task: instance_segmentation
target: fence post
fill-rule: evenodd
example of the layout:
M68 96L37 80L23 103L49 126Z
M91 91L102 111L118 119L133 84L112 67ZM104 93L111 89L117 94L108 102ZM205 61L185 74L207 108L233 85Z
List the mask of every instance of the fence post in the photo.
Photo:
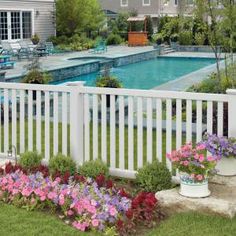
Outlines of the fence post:
M228 108L228 136L231 137L235 137L236 139L236 89L229 89L225 92L229 95Z
M71 87L70 100L70 151L72 159L76 162L77 166L83 164L84 156L84 109L83 94L79 92L79 88L83 87L83 86L85 82L81 81L77 82L70 82L66 85Z

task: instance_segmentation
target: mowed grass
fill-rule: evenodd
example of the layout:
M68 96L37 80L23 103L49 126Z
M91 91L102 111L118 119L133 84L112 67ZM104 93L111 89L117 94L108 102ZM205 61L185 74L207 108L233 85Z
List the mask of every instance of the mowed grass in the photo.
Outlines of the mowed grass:
M17 208L14 206L10 205L0 202L0 235L3 236L97 236L101 234L93 232L89 233L85 233L81 232L66 224L61 220L55 216L42 212L37 211L29 212L24 209Z
M152 148L152 159L158 159L165 161L166 151L166 134L164 131L160 134L157 134L155 129L153 129L152 136L152 143L147 143L147 131L145 127L143 130L143 140L142 144L143 156L142 162L145 164L147 161L147 148ZM138 133L137 128L134 128L133 133L133 143L134 169L137 169L137 165L138 143ZM128 169L128 150L129 146L128 133L128 127L124 127L124 146L121 147L124 148L124 154L125 168ZM115 131L115 152L116 160L115 158L116 167L119 168L119 157L120 153L119 142L119 128L120 127L116 126ZM98 142L98 150L95 158L105 158L101 156L102 138L102 128L100 124L98 126L98 134L97 138ZM111 126L107 125L107 140L106 138L107 146L107 162L110 166L110 127ZM62 152L62 125L59 121L58 126L58 152ZM42 137L41 142L42 152L44 155L45 145L45 123L43 120L41 123L41 133ZM93 127L91 123L90 128L90 148L89 153L90 159L93 159L93 150L94 146L93 137ZM53 143L54 139L53 128L53 122L50 122L50 155L53 156ZM25 150L28 150L28 124L27 119L24 123L24 128ZM157 135L162 135L162 157L158 157L157 142ZM20 154L20 123L21 122L17 121L17 150ZM33 121L33 149L36 150L36 135L37 131L36 126L36 121ZM70 127L68 124L67 129L67 150L70 154ZM4 134L4 128L2 125L1 134L1 152L4 152L3 148L4 146L4 137L6 137ZM172 131L172 149L176 148L176 133ZM11 146L12 140L12 125L13 124L9 123L9 143ZM186 142L185 141L185 135L183 132L182 143Z
M77 230L72 227L67 225L61 220L55 216L42 212L35 211L31 212L0 202L0 235L5 236L77 236L97 236L102 235L96 232L88 232L84 233ZM217 216L210 216L202 214L189 212L191 213L185 213L177 214L161 222L162 223L154 229L145 229L133 235L154 236L185 236L183 235L192 236L235 236L236 228L236 218L231 220Z
M160 224L160 226L146 233L145 235L150 236L207 236L236 236L236 218L231 219L233 220L228 219L218 216L212 216L196 213L191 212L189 213L183 213L174 215Z

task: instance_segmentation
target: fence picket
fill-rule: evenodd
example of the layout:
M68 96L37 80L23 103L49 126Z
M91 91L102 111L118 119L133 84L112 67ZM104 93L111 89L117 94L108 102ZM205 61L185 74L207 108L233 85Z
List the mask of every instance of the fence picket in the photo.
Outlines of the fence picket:
M29 151L32 151L33 149L33 99L32 90L29 90L28 93L28 147Z
M119 98L119 167L120 169L124 169L125 167L124 148L125 139L124 132L124 98L125 97L121 96Z
M45 94L45 115L44 113L45 121L45 158L46 162L48 162L50 157L50 95L48 91L46 91Z
M111 167L114 168L115 168L116 164L116 134L115 123L116 125L115 116L115 97L116 96L112 95L110 97L110 159ZM109 99L108 97L107 99Z
M156 146L157 152L156 150L157 155L157 159L161 162L162 162L162 101L161 99L157 99L156 102L156 144L157 142Z
M98 157L98 97L97 95L93 95L93 160L97 159Z
M213 118L213 102L211 101L207 101L207 133L212 134Z
M12 90L12 145L17 148L17 110L16 105L17 107L16 102L17 101L16 94L16 90Z
M138 96L137 105L137 148L138 164L138 168L141 168L143 165L143 98L139 97Z
M223 107L223 102L218 102L217 109L217 134L220 136L224 135L223 134L223 114L224 116Z
M153 140L153 119L152 102L152 98L147 98L147 146L147 162L151 163L152 162L153 154L153 144L152 146Z
M41 137L41 97L42 97L41 95L41 91L37 91L36 94L37 94L36 101L36 148L39 153L43 152L42 151L41 142L42 142Z
M85 147L84 151L85 151L84 155L85 157L85 161L89 161L90 159L90 111L89 96L90 95L86 94L84 96L84 143Z
M58 118L59 114L58 112L59 108L58 103L58 94L59 93L55 92L53 94L53 152L55 156L58 152Z
M128 97L128 169L132 171L134 170L134 114L133 105L134 107L133 97L129 96L131 97Z
M62 95L62 153L65 155L69 154L68 153L67 149L68 147L68 127L68 115L67 117L68 110L67 105L68 107L68 101L67 97L68 97L66 92L63 92Z
M25 150L25 92L24 90L20 90L20 153L23 153Z
M197 118L197 142L201 141L202 137L202 101L197 101L197 116L196 114Z
M101 144L102 160L106 163L107 163L107 104L107 96L103 94L102 97L102 105L101 103L102 109L102 122L101 133L102 137Z
M8 89L4 89L4 151L6 154L9 149L9 91Z
M179 149L182 145L182 101L181 99L177 99L176 102L176 149Z
M166 102L166 141L166 153L170 153L172 150L172 101L171 99L167 99ZM166 164L170 171L172 168L171 162L167 159L166 160Z
M186 124L187 122L186 127L186 141L188 142L192 142L192 100L187 100L187 105L186 107L187 111Z

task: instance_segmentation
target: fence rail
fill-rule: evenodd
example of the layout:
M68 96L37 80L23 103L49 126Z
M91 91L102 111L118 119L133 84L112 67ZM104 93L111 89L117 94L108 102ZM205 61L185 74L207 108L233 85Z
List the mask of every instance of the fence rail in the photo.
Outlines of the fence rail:
M224 135L236 136L236 90L229 90L227 94L211 94L165 91L117 89L84 87L82 83L70 83L66 86L44 85L35 85L15 83L0 83L1 108L0 113L0 151L6 154L13 144L17 149L17 153L21 153L27 150L36 150L43 153L47 163L51 156L60 152L66 155L71 155L79 165L88 160L100 158L109 165L112 174L120 176L133 178L137 169L142 167L147 162L151 162L156 159L167 164L171 171L171 163L165 159L165 154L173 149L178 148L185 142L197 142L201 140L204 132L213 133Z

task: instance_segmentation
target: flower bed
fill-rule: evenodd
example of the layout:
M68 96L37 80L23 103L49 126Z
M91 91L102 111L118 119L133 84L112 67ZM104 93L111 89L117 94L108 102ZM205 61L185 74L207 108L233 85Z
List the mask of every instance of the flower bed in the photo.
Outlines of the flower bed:
M104 232L110 235L115 235L118 233L121 235L134 232L137 225L141 223L149 226L158 220L161 215L157 209L157 201L153 193L147 193L141 192L134 199L123 189L118 189L111 180L107 180L103 175L97 176L95 180L78 175L70 176L68 172L59 177L59 173L52 177L49 174L47 167L41 166L30 171L25 171L19 166L15 166L11 164L7 164L5 170L1 169L0 184L0 200L5 202L11 204L31 210L37 209L51 211L56 213L67 222L80 231L94 230Z

